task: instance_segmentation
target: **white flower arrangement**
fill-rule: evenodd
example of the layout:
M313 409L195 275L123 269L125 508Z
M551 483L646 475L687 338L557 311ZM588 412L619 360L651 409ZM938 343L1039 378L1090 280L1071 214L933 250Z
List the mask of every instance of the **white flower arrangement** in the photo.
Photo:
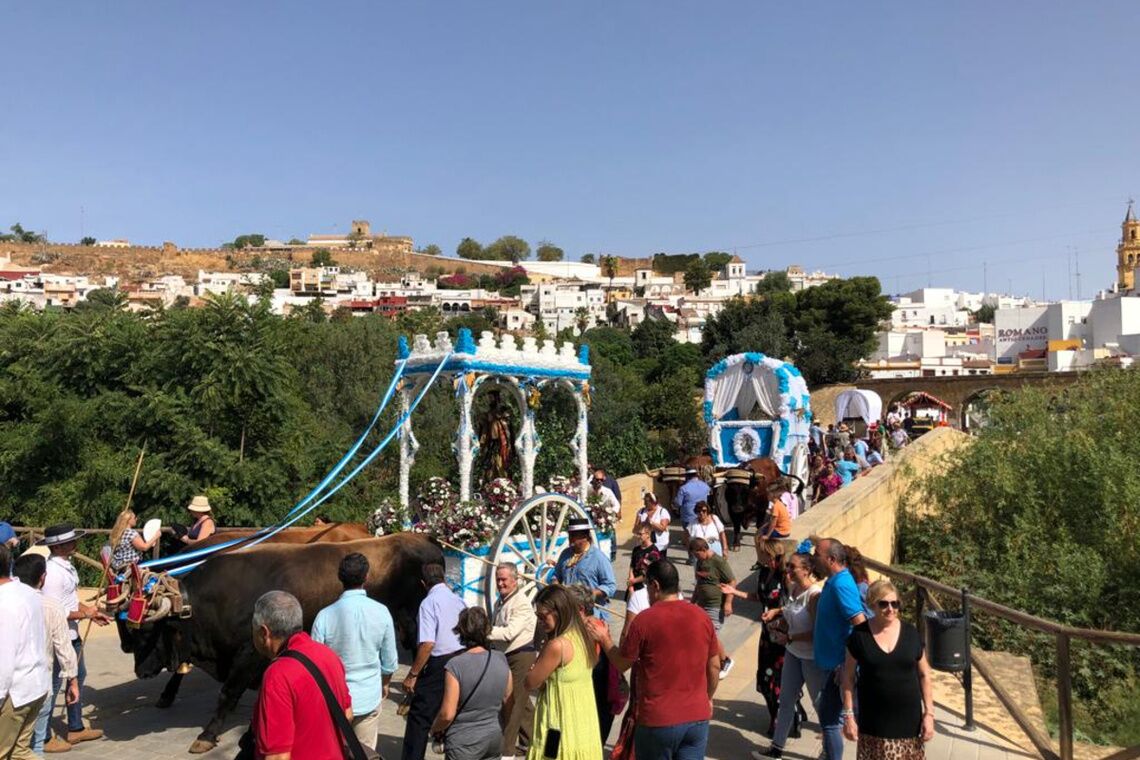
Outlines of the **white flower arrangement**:
M608 533L612 532L619 515L618 509L603 502L599 496L591 493L587 496L586 507L597 533Z
M400 505L387 498L382 501L380 505L368 518L365 523L368 531L376 537L404 531L405 526L410 520L410 514Z

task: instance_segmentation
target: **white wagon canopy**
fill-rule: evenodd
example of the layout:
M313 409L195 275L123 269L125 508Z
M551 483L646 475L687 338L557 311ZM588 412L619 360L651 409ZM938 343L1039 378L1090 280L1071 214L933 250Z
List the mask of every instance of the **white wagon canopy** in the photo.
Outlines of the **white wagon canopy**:
M725 467L737 465L754 458L771 457L783 471L802 476L797 470L806 467L810 423L812 418L808 388L799 370L792 364L760 353L750 352L726 357L707 371L705 383L704 416L709 432L709 450L716 466Z

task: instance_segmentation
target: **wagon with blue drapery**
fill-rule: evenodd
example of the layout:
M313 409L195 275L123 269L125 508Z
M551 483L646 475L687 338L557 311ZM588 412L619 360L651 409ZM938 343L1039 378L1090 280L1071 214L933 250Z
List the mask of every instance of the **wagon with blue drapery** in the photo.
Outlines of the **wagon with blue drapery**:
M731 470L757 459L770 458L782 472L806 484L809 473L809 430L812 418L809 390L800 371L791 363L755 351L728 356L713 365L706 374L703 413L708 432L708 453L716 470Z

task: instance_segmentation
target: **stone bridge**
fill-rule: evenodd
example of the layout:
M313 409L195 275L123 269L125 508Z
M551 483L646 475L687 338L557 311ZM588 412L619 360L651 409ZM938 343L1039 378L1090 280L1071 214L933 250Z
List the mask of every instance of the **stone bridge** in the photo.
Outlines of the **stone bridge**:
M954 427L965 428L965 414L971 404L988 393L997 390L1012 390L1025 387L1064 387L1077 381L1081 374L1076 372L1020 372L998 375L946 376L879 379L864 379L853 385L837 385L823 386L812 390L812 408L822 423L834 422L834 398L839 392L856 387L876 392L882 398L884 415L892 403L900 401L912 392L922 391L940 399L952 407L949 417Z

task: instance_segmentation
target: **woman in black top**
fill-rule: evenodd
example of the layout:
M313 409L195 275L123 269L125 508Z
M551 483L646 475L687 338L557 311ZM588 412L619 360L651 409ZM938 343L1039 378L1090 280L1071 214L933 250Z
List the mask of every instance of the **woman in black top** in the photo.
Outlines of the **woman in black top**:
M898 591L889 580L879 580L869 586L866 602L876 615L855 628L847 643L848 652L843 675L843 733L847 738L858 742L857 760L920 760L925 757L924 743L934 737L933 703L930 670L919 634L913 626L900 620ZM859 711L857 717L852 709L857 688Z

